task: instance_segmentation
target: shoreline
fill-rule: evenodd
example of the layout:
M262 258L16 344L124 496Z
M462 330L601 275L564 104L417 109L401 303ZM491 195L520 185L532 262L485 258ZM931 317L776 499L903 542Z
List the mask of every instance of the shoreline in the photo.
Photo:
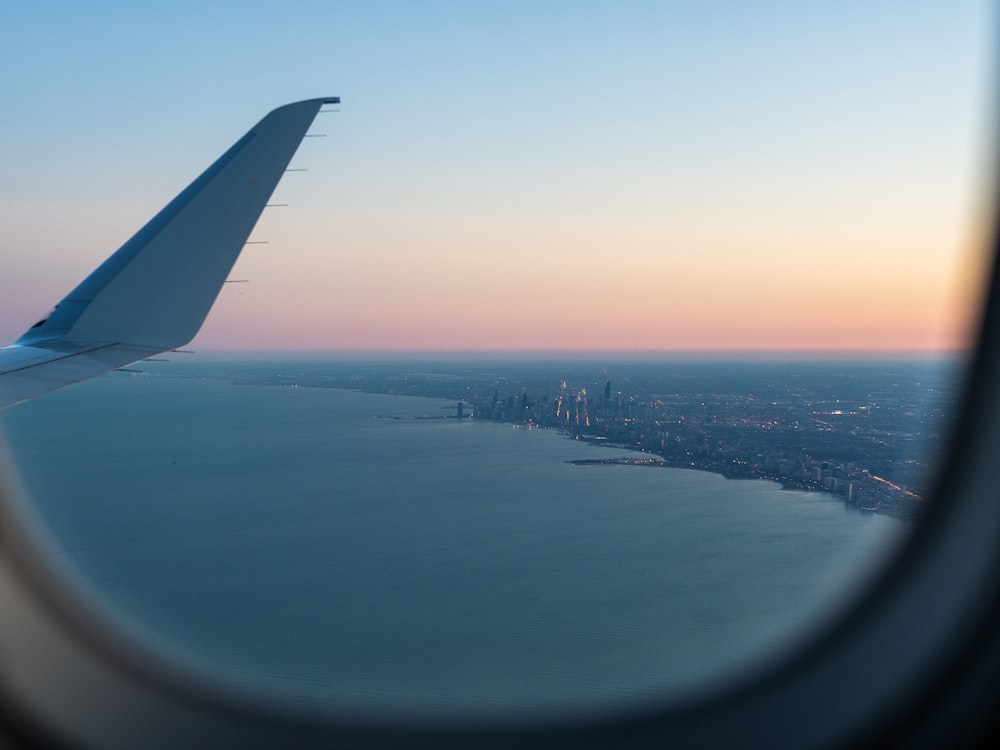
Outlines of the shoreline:
M622 450L641 455L643 458L616 457L612 458L572 459L565 463L581 466L614 465L680 469L699 471L718 475L729 481L767 481L780 485L780 491L817 493L841 500L845 506L866 513L874 513L895 518L903 522L911 522L913 519L880 507L867 507L850 502L838 492L819 485L775 476L761 475L737 475L727 472L723 466L700 465L696 462L685 462L668 459L658 454L621 443L610 442L605 438L597 438L574 434L568 431L536 426L536 428L552 430L570 439L588 443L593 446Z
M455 414L438 414L408 415L376 414L375 419L394 421L436 421L441 422L464 421L492 422L509 425L514 428L545 429L559 434L567 438L587 443L596 447L606 447L641 455L642 459L583 459L568 462L580 465L644 465L700 471L716 474L728 480L763 480L777 483L782 490L822 493L841 500L845 506L864 512L889 516L905 522L911 522L918 517L919 508L902 508L895 502L883 505L876 502L875 508L851 501L838 487L827 487L817 481L754 473L752 469L745 472L729 471L727 466L715 463L707 464L696 461L681 461L669 459L650 450L612 441L605 437L590 436L569 431L556 426L548 426L530 422L526 423L501 419L478 418L474 411L474 405L463 399L469 412L459 417ZM431 399L440 402L442 410L450 409L452 401L441 396L387 391L356 386L335 385L324 383L253 382L247 380L208 376L233 385L330 389L357 393ZM868 481L867 475L853 481Z

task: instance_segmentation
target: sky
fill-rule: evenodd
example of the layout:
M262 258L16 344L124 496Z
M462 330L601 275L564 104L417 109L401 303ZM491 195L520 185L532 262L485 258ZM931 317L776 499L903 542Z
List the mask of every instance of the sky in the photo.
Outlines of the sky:
M934 352L966 347L972 339L985 265L983 234L994 20L987 2L672 3L500 2L323 2L19 3L5 9L0 32L0 165L0 344L14 340L266 113L283 103L320 96L341 95L340 111L321 115L294 159L273 200L289 206L266 210L246 247L231 277L248 283L226 285L192 347L199 350L841 350Z

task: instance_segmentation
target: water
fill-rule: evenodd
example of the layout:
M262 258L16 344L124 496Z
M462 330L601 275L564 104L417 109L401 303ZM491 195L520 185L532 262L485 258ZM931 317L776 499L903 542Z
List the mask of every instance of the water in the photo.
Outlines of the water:
M234 385L217 380L115 374L5 411L3 425L32 495L38 520L59 547L58 555L130 626L221 681L321 705L380 712L503 714L625 705L654 696L689 697L762 664L799 641L862 583L906 528L898 519L856 511L828 494L785 491L772 482L731 480L694 470L566 463L571 460L626 454L570 440L556 432L465 420L384 418L453 415L455 401L321 388Z

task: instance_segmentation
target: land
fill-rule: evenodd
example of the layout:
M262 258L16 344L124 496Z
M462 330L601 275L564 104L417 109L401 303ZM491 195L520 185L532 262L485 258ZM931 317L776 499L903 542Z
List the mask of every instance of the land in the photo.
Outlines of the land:
M781 483L785 488L832 493L853 507L907 519L916 518L932 485L958 404L961 382L959 368L947 362L579 362L347 362L302 363L285 374L252 377L247 381L349 388L372 392L425 396L453 400L446 416L552 429L595 445L637 451L647 456L597 458L587 462L679 467L715 472L732 479L765 479Z

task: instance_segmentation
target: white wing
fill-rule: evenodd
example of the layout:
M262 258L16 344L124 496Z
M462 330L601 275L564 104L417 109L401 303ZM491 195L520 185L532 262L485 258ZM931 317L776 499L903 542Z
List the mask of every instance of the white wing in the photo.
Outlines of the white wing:
M286 105L268 114L57 305L47 318L35 324L11 346L0 349L0 409L188 343L196 335L260 215L321 105L340 102L338 98L319 98Z

